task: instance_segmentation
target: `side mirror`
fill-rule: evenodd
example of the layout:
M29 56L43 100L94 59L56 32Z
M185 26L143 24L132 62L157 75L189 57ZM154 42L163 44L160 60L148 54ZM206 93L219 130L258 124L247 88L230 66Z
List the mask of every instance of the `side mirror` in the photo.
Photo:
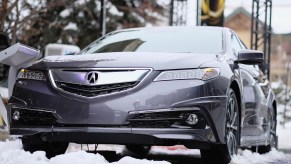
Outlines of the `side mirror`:
M238 52L238 59L234 62L238 63L252 65L258 64L262 64L264 61L264 54L262 52L254 50L242 50Z

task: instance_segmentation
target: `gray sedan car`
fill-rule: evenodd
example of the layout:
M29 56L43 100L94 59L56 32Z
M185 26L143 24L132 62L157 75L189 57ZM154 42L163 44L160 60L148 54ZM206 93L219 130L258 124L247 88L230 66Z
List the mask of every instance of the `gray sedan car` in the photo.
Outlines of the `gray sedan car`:
M130 151L146 155L151 145L171 145L182 144L189 148L200 149L202 157L205 163L219 162L227 164L236 153L239 147L245 147L261 153L267 152L277 145L276 126L276 101L273 93L267 81L259 67L263 62L263 53L247 49L234 32L228 28L212 27L162 27L158 28L139 28L123 30L112 32L97 40L75 55L47 57L24 68L20 71L14 87L13 94L9 101L10 107L8 113L10 114L11 134L16 135L21 135L24 149L31 152L39 150L46 151L48 158L65 152L69 142L84 144L125 144Z

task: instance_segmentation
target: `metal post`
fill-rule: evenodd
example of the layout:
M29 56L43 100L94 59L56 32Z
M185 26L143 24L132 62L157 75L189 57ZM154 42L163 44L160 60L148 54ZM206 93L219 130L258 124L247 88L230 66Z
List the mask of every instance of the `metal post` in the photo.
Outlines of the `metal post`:
M174 11L174 0L171 0L170 7L170 18L169 25L172 26L173 26L173 17L174 13L173 15Z
M264 57L266 59L267 45L268 38L267 40L268 34L267 22L268 24L267 20L268 21L267 17L268 17L267 13L268 15L268 6L267 1L263 2L265 3L265 10L264 8L265 12L264 10L265 14L265 18L264 27L263 26L265 33L263 33L263 40L264 38L263 47L263 53L265 54Z
M270 79L270 69L271 41L271 37L272 33L271 24L272 4L272 0L253 0L252 3L252 12L251 17L252 15L251 22L251 49L255 49L257 50L261 47L264 53L264 63L260 65L260 67L265 74L267 75L268 79ZM264 23L261 22L259 18L260 16L264 18Z
M265 20L263 30L264 28L263 39L263 45L264 61L264 66L265 72L263 72L267 74L267 78L269 79L269 68L268 61L270 60L268 56L268 60L266 55L268 55L267 52L268 39L269 35L268 28L268 5L267 1L269 0L267 0L263 3L265 3L265 10L264 8L265 15Z
M272 13L272 0L267 1L269 2L269 7L270 13L269 20L268 35L269 33L268 41L269 45L268 43L268 79L270 79L270 65L271 67L270 63L271 61L270 55L271 57L271 42L272 34L272 30L271 26L272 24L271 20L273 19L271 19Z
M253 44L254 44L253 41L253 35L254 29L253 28L254 14L254 1L252 1L252 10L251 23L251 43L250 48L253 49L254 49Z
M101 0L101 8L100 13L101 11L100 18L100 24L101 36L104 36L106 32L106 0Z
M201 15L200 9L200 5L199 1L201 0L197 0L196 9L196 26L202 25L200 23L200 13Z
M259 14L260 6L259 1L256 1L257 4L256 9L256 16L255 14L256 18L254 19L256 19L255 26L256 31L255 36L256 43L255 44L255 49L258 50L258 42L259 38L258 40L259 26ZM264 57L264 62L265 60L265 55Z

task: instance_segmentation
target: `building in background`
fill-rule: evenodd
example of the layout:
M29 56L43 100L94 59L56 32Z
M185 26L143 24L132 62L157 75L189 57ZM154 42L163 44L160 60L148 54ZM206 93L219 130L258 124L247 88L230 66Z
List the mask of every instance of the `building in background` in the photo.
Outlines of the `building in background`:
M232 13L225 18L224 26L232 29L239 35L241 40L245 43L248 48L250 47L250 43L251 37L250 39L251 33L250 35L251 27L251 13L250 13L242 7L238 7L240 8L235 9ZM262 24L263 24L263 22L259 22Z

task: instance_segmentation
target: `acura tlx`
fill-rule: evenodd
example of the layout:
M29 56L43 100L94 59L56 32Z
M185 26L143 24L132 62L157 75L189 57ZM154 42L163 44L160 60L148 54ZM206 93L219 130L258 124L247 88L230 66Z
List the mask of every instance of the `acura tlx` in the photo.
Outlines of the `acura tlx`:
M24 150L32 152L39 150L44 150L49 158L65 152L69 142L81 144L119 144L126 145L127 149L136 153L146 154L152 145L175 145L180 144L190 148L200 149L202 158L205 163L219 162L228 163L241 146L264 154L277 146L276 125L276 100L268 82L260 68L265 59L262 52L247 49L232 29L217 27L159 27L155 28L138 28L114 31L95 41L80 52L74 55L46 57L20 70L9 103L10 131L12 135L21 135Z

